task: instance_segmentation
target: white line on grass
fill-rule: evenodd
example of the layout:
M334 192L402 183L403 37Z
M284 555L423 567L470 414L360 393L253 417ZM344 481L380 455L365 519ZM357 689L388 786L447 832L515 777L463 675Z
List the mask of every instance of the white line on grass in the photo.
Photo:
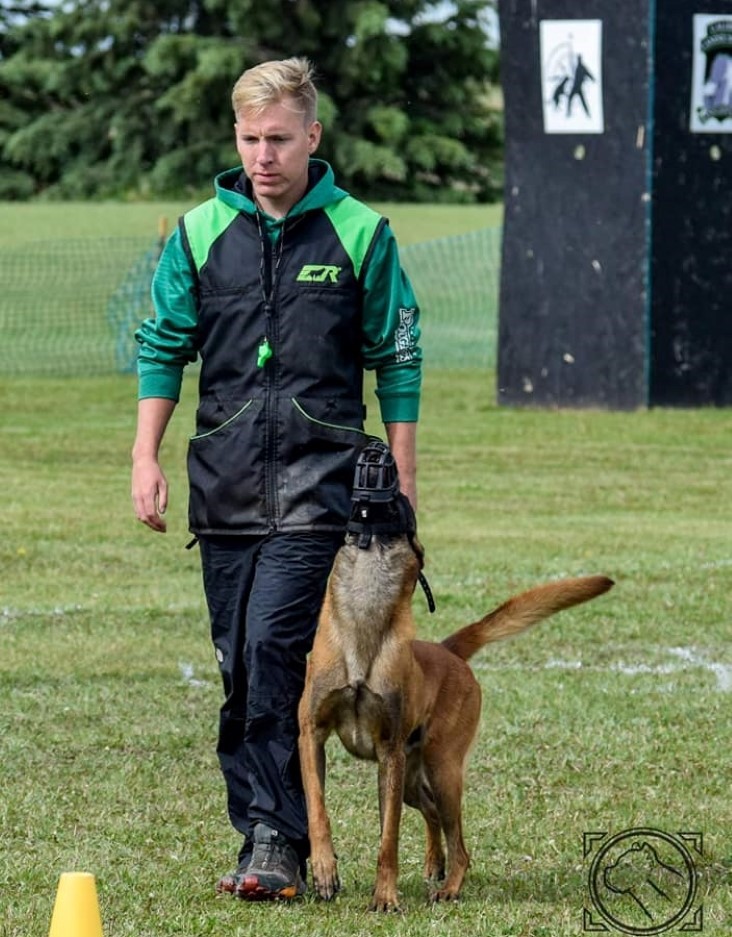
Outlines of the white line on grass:
M478 662L475 667L476 670L504 671L509 670L551 670L578 671L600 673L616 673L628 676L644 675L663 676L699 669L712 673L716 679L716 689L722 692L732 691L732 665L710 660L693 648L685 647L671 647L660 649L665 653L675 657L676 661L653 664L643 662L629 663L621 660L605 665L588 664L581 660L549 659L542 665L492 665L488 663Z

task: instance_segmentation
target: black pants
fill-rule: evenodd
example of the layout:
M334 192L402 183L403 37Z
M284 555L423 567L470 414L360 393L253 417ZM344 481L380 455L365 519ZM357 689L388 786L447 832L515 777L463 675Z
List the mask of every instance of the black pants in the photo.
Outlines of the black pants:
M264 537L217 536L200 538L204 587L211 620L211 634L224 685L225 701L221 709L217 753L227 788L229 817L234 827L246 837L239 860L250 852L253 827L260 821L279 831L291 842L304 862L308 854L307 819L299 765L297 708L304 684L306 657L311 648L327 580L337 550L343 540L342 534L276 534Z

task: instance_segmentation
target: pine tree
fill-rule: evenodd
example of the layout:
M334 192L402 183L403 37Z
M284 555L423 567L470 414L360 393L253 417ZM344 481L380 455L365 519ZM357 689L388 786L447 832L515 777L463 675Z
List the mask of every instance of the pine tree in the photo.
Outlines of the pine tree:
M316 65L325 133L319 154L333 163L340 185L363 197L400 200L491 200L500 190L501 120L495 102L498 50L486 39L485 16L495 3L459 0L448 4L410 0L68 0L49 6L21 1L4 6L0 26L0 197L21 198L39 192L51 197L169 196L210 190L213 174L236 164L230 96L232 84L244 69L266 59L305 54Z

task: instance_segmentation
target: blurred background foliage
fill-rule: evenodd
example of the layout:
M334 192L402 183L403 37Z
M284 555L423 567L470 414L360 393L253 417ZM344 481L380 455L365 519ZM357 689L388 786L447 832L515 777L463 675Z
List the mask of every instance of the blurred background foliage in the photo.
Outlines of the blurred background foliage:
M495 1L424 2L420 0L86 0L13 0L0 3L0 199L20 200L40 196L57 199L186 197L209 192L213 175L236 164L230 96L233 83L243 70L267 59L305 55L315 64L325 132L319 155L333 163L340 184L359 197L385 201L486 203L501 195L502 134Z

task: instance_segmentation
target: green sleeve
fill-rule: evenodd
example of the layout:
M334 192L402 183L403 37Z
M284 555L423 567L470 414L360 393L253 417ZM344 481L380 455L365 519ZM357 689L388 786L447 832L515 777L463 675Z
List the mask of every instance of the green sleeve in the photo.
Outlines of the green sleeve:
M363 331L364 335L363 353L365 368L376 371L376 390L383 422L414 422L418 420L421 388L422 353L419 344L419 310L411 283L401 267L396 240L390 228L384 225L378 236L368 261L364 281Z
M152 283L152 296L155 315L143 322L134 337L140 346L138 356L138 398L161 397L179 400L184 365L196 360L197 354L196 342L197 310L194 278L182 244L180 231L177 227L166 244L159 260Z

